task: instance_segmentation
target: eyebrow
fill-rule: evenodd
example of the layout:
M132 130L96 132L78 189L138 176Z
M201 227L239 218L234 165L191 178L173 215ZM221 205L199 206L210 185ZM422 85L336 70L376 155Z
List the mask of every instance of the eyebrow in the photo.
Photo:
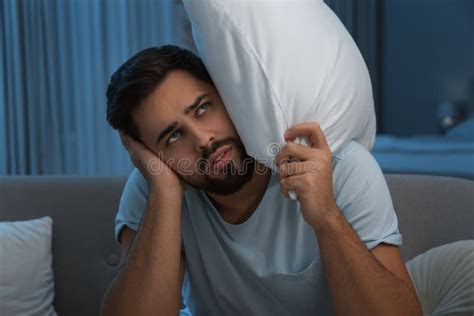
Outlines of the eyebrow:
M188 114L197 108L202 100L204 98L210 94L206 93L197 97L195 101L190 105L184 109L183 113L186 115ZM159 135L156 141L156 144L159 144L163 138L174 130L179 124L175 121L166 127Z

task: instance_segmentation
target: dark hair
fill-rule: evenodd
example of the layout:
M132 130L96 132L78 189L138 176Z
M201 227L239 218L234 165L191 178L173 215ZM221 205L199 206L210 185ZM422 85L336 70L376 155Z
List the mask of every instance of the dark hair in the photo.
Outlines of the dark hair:
M142 50L128 60L122 65L118 69L111 77L106 93L107 99L107 108L106 115L108 123L115 129L122 130L136 140L140 139L138 128L132 118L131 114L134 109L143 102L164 79L171 70L184 70L199 80L209 83L213 85L213 82L200 58L188 50L172 45L166 45L159 47L154 47Z

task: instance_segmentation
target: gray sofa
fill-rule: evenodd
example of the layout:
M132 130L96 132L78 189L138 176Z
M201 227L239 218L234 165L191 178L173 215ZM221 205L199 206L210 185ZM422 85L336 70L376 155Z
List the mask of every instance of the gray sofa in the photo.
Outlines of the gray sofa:
M34 177L20 176L8 177L2 176L0 180L0 221L25 220L48 215L53 218L53 264L55 279L55 308L59 316L98 315L102 296L118 269L120 249L113 236L114 218L126 177L110 177L38 176ZM474 182L464 179L428 176L386 175L389 185L404 241L402 248L403 257L407 260L433 247L454 241L466 239L474 239Z

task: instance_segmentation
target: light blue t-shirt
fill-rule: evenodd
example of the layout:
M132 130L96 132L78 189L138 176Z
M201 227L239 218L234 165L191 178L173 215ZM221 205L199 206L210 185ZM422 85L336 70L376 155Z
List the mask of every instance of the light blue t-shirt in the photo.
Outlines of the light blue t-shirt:
M186 315L190 312L194 315L329 315L333 313L329 290L322 265L317 238L313 230L303 219L298 202L286 198L281 192L277 174L272 174L266 191L257 209L244 223L236 225L225 222L203 191L191 188L186 191L182 211L182 243L186 256L186 271L183 286L183 304L188 307L182 310L181 315ZM380 168L370 153L361 145L352 141L338 153L333 155L333 187L337 205L366 246L371 249L383 242L389 244L401 246L402 240L388 188ZM137 231L145 209L148 192L147 182L135 168L130 176L123 192L116 218L115 232L116 236L125 225Z

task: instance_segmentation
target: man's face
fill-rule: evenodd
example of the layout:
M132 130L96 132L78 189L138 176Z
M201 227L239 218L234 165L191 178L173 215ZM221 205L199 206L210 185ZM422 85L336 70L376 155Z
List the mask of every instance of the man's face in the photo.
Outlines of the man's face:
M132 114L134 121L138 126L142 142L157 155L189 185L216 194L231 194L236 192L246 183L250 180L253 174L255 161L246 154L244 147L217 91L213 86L197 79L185 71L176 70L169 73L164 80L153 92ZM226 153L222 158L221 153Z

